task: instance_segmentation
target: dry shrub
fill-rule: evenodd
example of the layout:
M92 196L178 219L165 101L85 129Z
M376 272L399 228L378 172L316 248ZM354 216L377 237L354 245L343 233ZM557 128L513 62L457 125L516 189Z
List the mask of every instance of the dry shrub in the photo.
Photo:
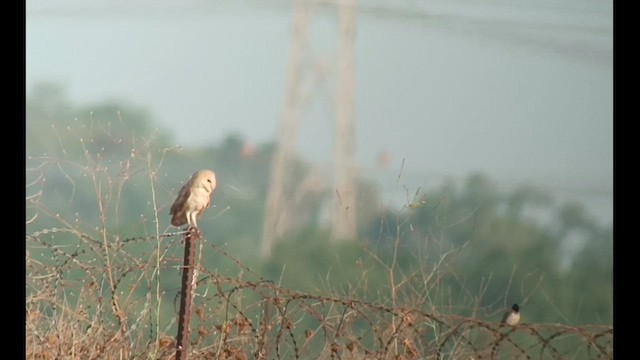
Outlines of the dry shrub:
M146 144L132 151L128 159L119 161L85 149L85 164L46 157L29 159L32 166L27 169L27 226L26 353L28 359L169 359L175 355L176 303L180 266L180 232L166 233L160 231L158 218L168 210L158 206L158 196L169 200L174 194L158 178L164 155L173 149L152 150ZM346 295L322 295L282 287L266 279L206 239L201 240L198 252L218 253L236 266L238 276L230 277L201 265L197 267L198 280L191 324L190 359L327 359L448 359L613 358L613 329L609 326L572 327L555 324L522 324L515 327L506 327L432 306L429 298L441 290L438 286L443 267L458 249L445 252L436 260L424 261L420 270L409 274L400 272L394 259L389 263L368 252L388 276L389 285L377 301L365 300L353 289ZM129 186L146 188L150 198L141 209L139 228L128 228L121 216L123 196ZM87 194L93 194L92 203L95 213L75 213L75 219L66 216L87 200ZM69 197L67 211L49 208L51 196ZM57 170L59 185L52 188L44 181ZM366 286L367 271L353 287ZM130 231L138 231L137 236L125 237Z

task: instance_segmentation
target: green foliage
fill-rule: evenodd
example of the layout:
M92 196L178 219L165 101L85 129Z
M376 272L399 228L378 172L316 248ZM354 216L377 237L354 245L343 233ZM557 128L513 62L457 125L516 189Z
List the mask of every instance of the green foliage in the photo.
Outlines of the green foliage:
M27 157L53 157L70 161L125 159L130 156L135 156L134 150L145 147L145 142L153 141L155 147L162 148L168 144L170 137L166 131L160 131L152 126L151 114L145 109L118 101L112 101L82 106L74 106L69 103L62 88L56 84L40 83L35 86L27 97L26 106Z
M484 308L506 307L515 302L524 304L525 322L561 322L575 324L612 322L612 229L599 229L594 220L589 218L581 205L572 203L562 204L556 208L549 208L553 202L549 193L526 186L501 194L493 183L482 174L472 174L460 188L451 180L440 188L423 196L421 207L410 207L395 220L391 227L397 227L395 234L407 243L419 244L422 239L437 239L453 248L463 246L450 265L452 269L451 275L443 278L443 288L451 288L455 306L466 302L468 309L477 306ZM553 223L546 224L529 214L546 207L547 211L558 213ZM577 233L583 242L578 254L574 255L577 244L570 244L569 236ZM584 288L592 291L585 296Z
M349 242L329 243L330 233L328 229L307 229L294 236L290 236L280 242L276 247L273 258L263 266L265 276L288 287L308 291L313 291L325 294L329 294L338 289L346 289L361 277L364 263L371 260L362 250L359 244Z
M579 203L556 204L550 193L525 185L506 191L484 174L470 174L461 185L450 179L437 188L419 195L402 210L381 207L380 195L374 184L359 179L358 209L359 243L331 243L329 229L319 221L319 212L331 201L332 191L318 192L307 204L309 219L277 245L272 259L264 264L258 260L273 144L259 144L251 154L245 153L245 142L239 134L229 134L220 144L186 149L174 147L167 132L154 128L150 112L139 107L115 101L81 106L71 104L56 84L39 84L27 96L27 234L55 227L86 233L98 242L117 242L132 237L151 236L153 240L128 244L127 253L149 258L158 245L153 235L178 229L169 227L168 209L183 184L196 169L209 168L217 171L218 185L213 197L213 205L199 222L206 237L202 265L227 276L238 272L238 266L222 250L265 278L294 289L366 299L375 303L414 306L437 312L499 318L496 312L517 302L523 305L523 322L559 322L571 324L612 323L612 229L599 227ZM312 170L312 165L295 158L289 193ZM182 248L176 243L162 243L167 268L178 266ZM77 236L62 232L49 238L53 246L78 246ZM163 291L176 294L178 271L164 272L161 285ZM149 285L136 287L136 296L147 297L153 275L147 274ZM536 216L540 213L554 214L552 223L546 223ZM140 281L125 274L121 284L128 286ZM173 318L171 302L162 305L167 317ZM34 260L45 261L48 253L41 256L32 248Z

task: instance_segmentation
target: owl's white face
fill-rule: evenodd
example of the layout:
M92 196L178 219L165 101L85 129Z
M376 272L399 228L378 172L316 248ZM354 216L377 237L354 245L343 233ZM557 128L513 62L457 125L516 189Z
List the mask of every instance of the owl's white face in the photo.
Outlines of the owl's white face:
M204 188L208 193L212 193L216 186L216 181L215 172L208 170L202 170L193 175L193 185Z

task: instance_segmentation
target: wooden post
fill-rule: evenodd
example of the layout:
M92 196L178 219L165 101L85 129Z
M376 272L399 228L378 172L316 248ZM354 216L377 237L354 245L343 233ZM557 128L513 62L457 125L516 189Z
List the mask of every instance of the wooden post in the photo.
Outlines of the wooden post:
M184 236L184 244L185 248L182 273L180 305L178 324L178 331L176 340L177 348L175 360L186 360L187 358L190 339L190 330L191 308L193 298L193 294L195 290L195 282L194 273L195 269L196 249L195 244L200 238L200 234L199 230L190 228Z

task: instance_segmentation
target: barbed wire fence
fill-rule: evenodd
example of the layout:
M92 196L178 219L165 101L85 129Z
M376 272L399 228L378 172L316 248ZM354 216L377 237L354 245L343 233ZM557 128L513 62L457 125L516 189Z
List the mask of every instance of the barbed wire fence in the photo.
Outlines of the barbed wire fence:
M287 288L265 279L217 246L209 243L202 251L217 251L238 266L238 277L228 277L197 264L197 286L195 295L188 359L613 359L613 328L604 324L575 327L558 324L521 324L513 327L469 317L431 313L415 307L395 306L349 297L319 295ZM150 358L167 359L175 358L175 319L155 334L153 296L153 268L145 258L128 249L127 245L147 242L156 237L147 236L106 243L113 256L108 272L103 257L105 243L70 228L48 228L26 235L27 261L27 343L27 359L75 358L80 359ZM162 264L168 268L178 268L182 259L168 256ZM179 296L177 292L165 292L166 302L175 308ZM171 240L178 240L182 232L161 235ZM109 272L115 277L115 287L109 288L107 277ZM165 246L178 248L179 241L168 241Z
M35 165L28 169L27 193L26 276L26 359L175 359L181 272L183 267L182 232L161 233L158 216L166 211L156 199L156 194L170 198L173 191L158 175L165 156L174 148L152 150L146 141L123 160L118 154L108 157L92 140L85 142L80 138L82 155L74 161L63 151L63 157L46 156L31 160ZM354 291L342 296L332 290L322 294L288 288L269 280L202 236L197 247L200 255L215 253L234 267L225 273L197 261L188 352L188 359L592 359L613 359L613 327L605 325L572 327L558 324L521 324L513 328L471 317L439 313L437 309L421 307L418 302L394 302L383 296L371 301ZM126 187L150 191L148 195L133 199ZM125 238L128 233L145 235ZM140 218L131 219L139 210ZM94 209L83 214L80 209Z

